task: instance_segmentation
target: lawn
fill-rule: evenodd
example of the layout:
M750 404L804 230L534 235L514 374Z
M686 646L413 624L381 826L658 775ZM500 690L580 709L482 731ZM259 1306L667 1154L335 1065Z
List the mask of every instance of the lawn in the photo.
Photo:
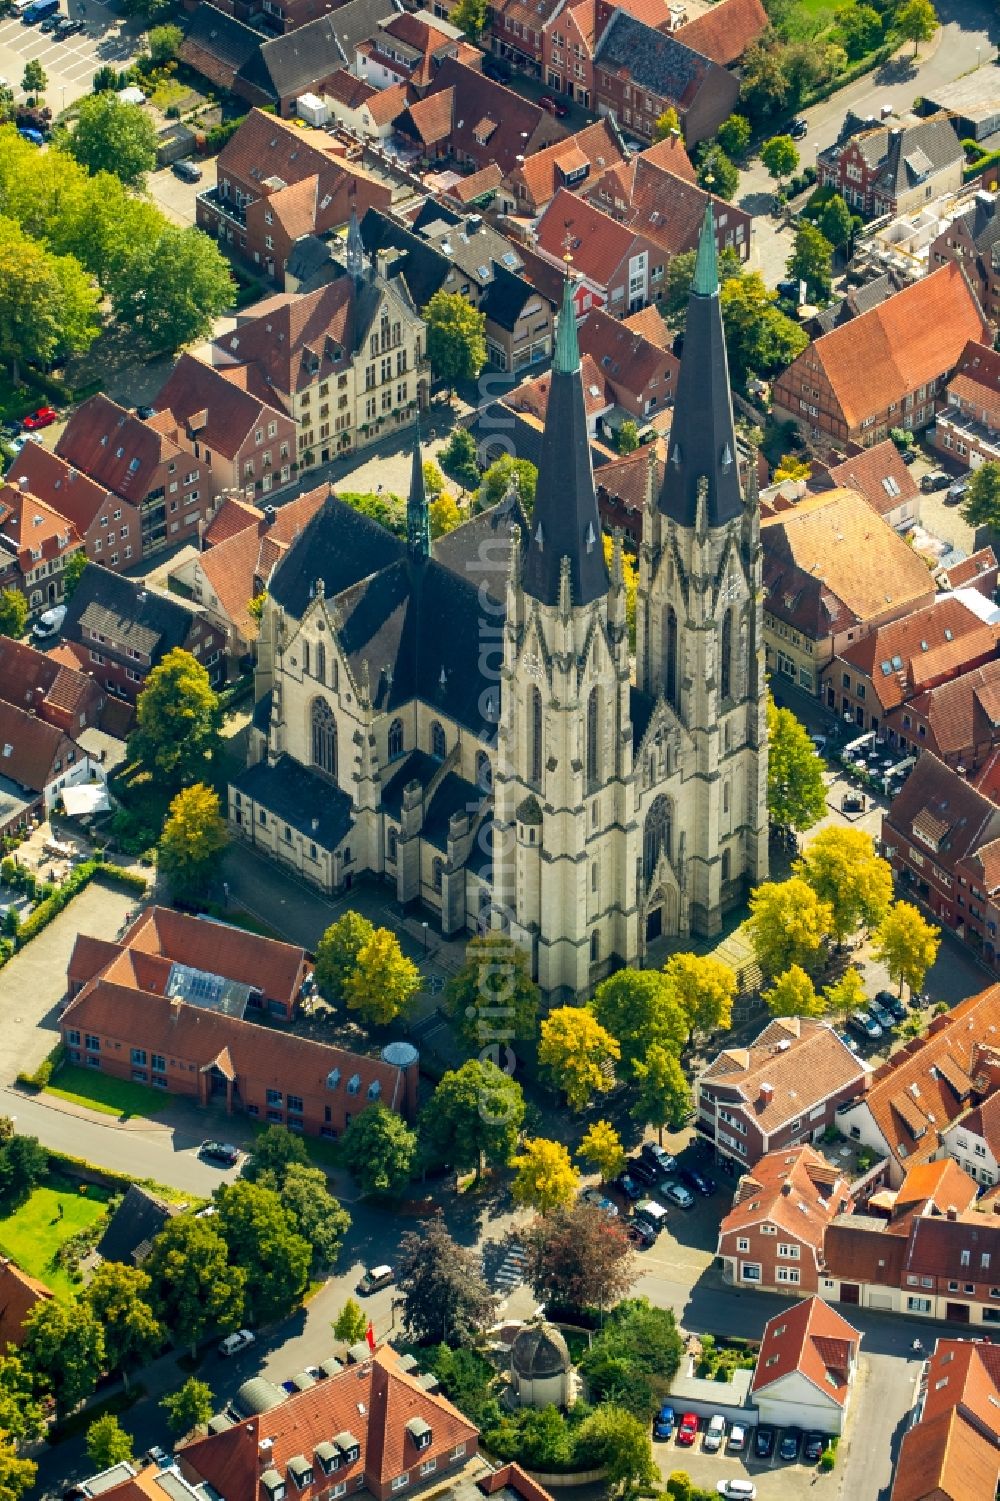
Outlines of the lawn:
M122 1118L133 1116L149 1117L163 1110L170 1099L163 1092L141 1084L117 1078L96 1070L73 1064L64 1064L58 1071L53 1082L44 1091L57 1097L102 1113Z
M59 1186L65 1180L53 1180L50 1185L37 1187L20 1207L0 1220L0 1251L14 1259L24 1270L46 1283L59 1298L68 1299L74 1298L79 1285L56 1262L56 1253L60 1245L96 1223L105 1214L108 1191L95 1186Z
M781 24L781 31L789 40L798 41L808 40L820 33L828 30L834 23L834 13L838 6L831 0L794 0Z

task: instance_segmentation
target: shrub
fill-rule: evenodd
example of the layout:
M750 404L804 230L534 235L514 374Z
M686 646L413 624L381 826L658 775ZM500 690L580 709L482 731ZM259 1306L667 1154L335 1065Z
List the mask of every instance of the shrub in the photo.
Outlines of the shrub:
M50 1053L38 1066L32 1073L19 1072L17 1076L17 1083L38 1093L46 1087L64 1059L65 1049L61 1042L54 1047Z

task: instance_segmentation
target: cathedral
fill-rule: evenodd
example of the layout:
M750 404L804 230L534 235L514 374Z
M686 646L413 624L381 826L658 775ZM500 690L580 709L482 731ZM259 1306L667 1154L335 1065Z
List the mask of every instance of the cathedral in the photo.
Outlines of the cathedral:
M620 537L607 563L594 487L570 275L564 285L535 500L529 516L515 492L432 544L419 447L414 449L405 541L331 495L272 572L261 627L248 765L228 789L231 831L327 892L343 893L361 875L383 879L403 908L421 908L446 937L490 929L506 931L530 955L533 972L549 1000L585 995L615 967L642 962L647 945L661 937L711 934L767 873L766 728L759 509L752 463L745 495L741 489L719 295L711 203L700 235L664 477L650 464L639 558L635 659L630 650Z

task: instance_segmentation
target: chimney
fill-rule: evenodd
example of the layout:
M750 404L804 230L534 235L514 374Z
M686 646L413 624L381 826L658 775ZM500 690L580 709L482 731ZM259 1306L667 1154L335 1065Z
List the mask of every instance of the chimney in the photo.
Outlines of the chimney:
M763 1106L770 1104L774 1096L774 1088L772 1084L765 1082L760 1085L760 1099Z
M170 1018L172 1023L176 1023L179 1019L182 1005L182 1001L179 998L175 997L171 999Z
M18 481L21 491L27 492L29 488L29 481L27 476L21 475Z
M270 527L274 524L276 517L276 508L272 505L268 505L264 507L264 521L266 527Z
M792 1192L792 1186L790 1182L786 1181L782 1183L781 1192L783 1196L790 1196Z
M468 235L474 235L482 228L482 216L478 215L470 215L466 222L466 231Z
M957 1221L957 1207L951 1204L947 1209L946 1213L948 1221Z

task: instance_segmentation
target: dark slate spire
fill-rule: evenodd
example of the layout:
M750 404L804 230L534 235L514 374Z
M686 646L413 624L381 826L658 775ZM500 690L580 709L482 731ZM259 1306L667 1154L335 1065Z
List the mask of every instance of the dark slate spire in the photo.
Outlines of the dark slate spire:
M522 574L525 593L550 607L559 603L562 559L568 559L571 601L574 606L586 606L609 591L609 577L604 557L601 525L595 493L573 299L573 286L568 266L559 316L533 515L528 527L528 543Z
M410 489L407 504L407 545L410 558L418 562L431 556L430 520L424 480L420 442L419 421L415 428Z
M346 249L346 270L358 286L365 280L366 272L365 253L355 204L352 198Z
M684 526L696 525L699 480L707 480L705 523L710 527L724 524L742 514L733 413L719 292L713 207L709 197L702 225L691 291L664 478L658 501L660 511Z

